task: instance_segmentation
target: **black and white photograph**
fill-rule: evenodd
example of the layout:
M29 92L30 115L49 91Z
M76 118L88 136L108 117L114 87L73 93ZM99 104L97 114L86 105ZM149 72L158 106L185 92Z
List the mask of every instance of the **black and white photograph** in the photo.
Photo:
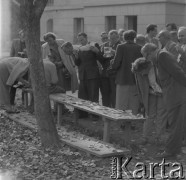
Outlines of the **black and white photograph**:
M0 0L0 180L86 180L139 179L143 180L186 179L186 0Z

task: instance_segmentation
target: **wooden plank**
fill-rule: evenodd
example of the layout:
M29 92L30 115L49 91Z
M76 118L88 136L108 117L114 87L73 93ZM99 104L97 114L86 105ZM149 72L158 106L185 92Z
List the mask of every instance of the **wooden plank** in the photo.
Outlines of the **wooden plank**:
M62 138L61 140L70 146L80 150L83 151L84 151L102 158L105 157L109 157L121 155L125 155L124 154L129 152L129 150L127 149L115 149L114 147L107 145L106 145L103 143L96 144L98 143L94 140L85 141L87 140L80 141L82 140L80 140L71 138L68 140Z
M115 109L102 106L95 103L97 105L93 105L92 107L87 105L88 106L83 106L81 102L81 101L85 103L85 104L89 104L94 103L89 101L83 100L78 98L63 94L52 94L51 96L50 94L50 99L56 102L61 103L67 105L73 106L76 109L82 110L93 114L101 116L114 121L127 121L125 122L132 121L138 121L142 122L146 119L145 118L134 116L136 115L130 115L130 114L126 112L126 113L120 110L117 110ZM116 116L116 115L118 112L122 114L121 115L120 117ZM103 112L105 111L101 110L104 108L108 110L108 111L104 113ZM97 106L98 109L95 109L95 106ZM109 112L113 112L114 113L109 113ZM70 101L68 100L69 98L70 100ZM100 108L102 109L99 109Z
M102 119L104 123L103 136L103 141L105 142L109 142L110 138L110 121L104 117L102 117Z
M56 102L63 104L70 105L74 107L76 112L75 113L75 120L77 123L77 115L76 113L78 109L81 110L94 114L95 114L102 117L102 119L104 122L103 137L103 141L105 142L109 142L110 136L109 138L110 129L109 131L110 122L109 120L126 122L125 123L125 140L124 144L127 145L130 143L131 136L130 123L131 121L142 122L146 119L144 118L138 117L128 112L126 112L119 110L98 105L98 104L92 102L84 100L74 97L63 94L52 94L54 95L50 95L50 99L54 100ZM105 113L103 113L104 111L102 110L106 109L109 110ZM83 105L82 101L83 102L88 105L87 106ZM90 106L91 104L92 103L92 106ZM119 117L118 115L119 112ZM121 113L121 117L120 115Z
M95 155L95 156L103 158L104 157L109 157L123 155L126 153L129 153L129 150L125 148L120 149L114 148L113 145L104 142L87 136L77 132L71 131L70 132L64 127L60 127L62 126L58 127L58 133L62 142L65 143L70 146L85 152ZM8 114L3 111L0 112L10 119L17 122L26 127L33 129L37 129L37 125L36 120L34 116L29 114L25 112L23 112L19 114Z

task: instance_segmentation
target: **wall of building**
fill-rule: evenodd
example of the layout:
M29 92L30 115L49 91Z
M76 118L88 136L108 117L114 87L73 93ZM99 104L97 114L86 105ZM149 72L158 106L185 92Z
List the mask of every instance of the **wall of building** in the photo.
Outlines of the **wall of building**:
M46 21L51 18L53 18L54 23L54 33L56 33L58 37L69 41L73 41L74 35L74 18L83 17L84 19L84 30L88 35L90 40L99 41L100 37L100 33L105 30L105 16L116 16L117 22L117 29L122 28L127 29L126 20L126 16L132 15L137 16L137 29L138 33L145 33L146 25L152 23L157 24L159 30L165 27L165 24L169 22L174 22L179 25L183 25L185 21L185 1L181 0L118 0L63 0L65 1L58 0L54 0L54 7L47 7L42 17L41 24L41 34L46 33Z
M172 22L176 22L177 25L180 26L186 25L185 16L186 15L185 10L185 4L174 3L170 3L166 5L166 13L165 22L168 23Z
M1 24L0 31L0 57L6 55L4 54L5 52L7 56L9 53L10 46L11 42L11 13L10 8L11 8L10 4L10 0L5 0L7 1L0 2L0 11L1 15L0 20Z

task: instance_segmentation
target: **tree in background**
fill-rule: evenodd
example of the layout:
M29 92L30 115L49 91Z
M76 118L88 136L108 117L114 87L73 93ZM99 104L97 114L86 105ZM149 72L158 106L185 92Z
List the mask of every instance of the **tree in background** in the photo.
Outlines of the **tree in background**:
M20 8L21 22L22 26L25 31L26 39L26 46L27 50L28 58L30 62L30 70L32 86L34 94L34 102L35 114L37 121L38 126L38 130L41 140L42 144L46 147L55 146L59 146L59 139L55 125L54 120L53 114L52 114L50 106L50 102L46 86L44 71L43 62L41 58L40 34L40 19L48 0L20 0Z

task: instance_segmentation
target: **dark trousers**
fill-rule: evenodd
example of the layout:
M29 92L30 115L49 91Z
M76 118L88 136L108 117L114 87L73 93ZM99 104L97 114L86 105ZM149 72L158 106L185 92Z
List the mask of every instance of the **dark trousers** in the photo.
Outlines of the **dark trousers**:
M78 97L85 100L89 100L93 102L98 102L99 100L99 80L98 78L96 79L80 80L78 95ZM79 110L79 116L80 118L87 117L88 115L88 113L83 111Z
M10 89L10 104L13 105L14 105L15 101L16 92L16 88L12 87Z
M168 111L168 119L170 123L170 134L168 139L167 142L165 149L168 153L175 154L180 152L181 150L182 143L185 132L186 124L186 103L181 105L180 105Z
M10 94L9 92L10 96L10 103L11 105L15 105L15 100L16 92L17 88L15 88L12 86L10 89ZM23 76L23 80L24 79L28 81L29 77L29 73L28 72ZM24 96L22 91L22 102L24 102ZM13 85L15 85L19 82L17 81L15 81Z
M110 95L111 107L114 108L115 108L116 100L116 87L115 80L115 76L110 76L109 78L110 88L111 90Z
M99 80L98 78L96 79L90 79L84 80L80 80L78 95L78 97L85 100L89 100L93 102L98 102L99 100Z
M100 90L102 98L102 105L104 106L111 107L110 96L110 90L111 92L110 87L109 79L108 77L104 77L100 79Z
M100 89L102 97L102 102L103 106L111 107L115 108L116 96L116 90L115 77L109 76L111 77L104 77L100 79Z

